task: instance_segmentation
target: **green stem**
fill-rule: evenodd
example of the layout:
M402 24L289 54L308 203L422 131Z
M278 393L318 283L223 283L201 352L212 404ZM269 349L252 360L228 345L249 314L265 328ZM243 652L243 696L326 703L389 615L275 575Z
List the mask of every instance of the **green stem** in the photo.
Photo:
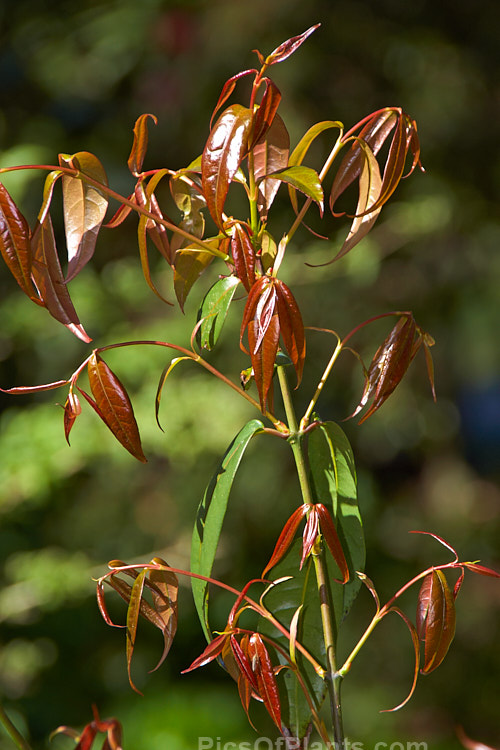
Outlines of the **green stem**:
M4 727L6 731L16 745L21 750L31 750L31 746L29 744L15 726L6 713L2 705L0 703L0 722Z
M336 347L331 357L319 382L314 395L301 421L301 429L307 426L312 412L327 380L336 361L342 350L343 342L339 339Z
M340 684L343 677L337 671L335 653L335 640L333 626L332 607L330 599L326 568L323 555L319 552L313 554L314 565L320 602L320 610L327 663L327 672L326 677L330 700L335 743L337 748L343 748L344 738L340 694ZM277 367L278 377L290 433L288 440L291 446L295 461L303 500L307 504L313 504L313 498L308 475L305 457L301 441L303 434L299 430L285 369L284 367Z

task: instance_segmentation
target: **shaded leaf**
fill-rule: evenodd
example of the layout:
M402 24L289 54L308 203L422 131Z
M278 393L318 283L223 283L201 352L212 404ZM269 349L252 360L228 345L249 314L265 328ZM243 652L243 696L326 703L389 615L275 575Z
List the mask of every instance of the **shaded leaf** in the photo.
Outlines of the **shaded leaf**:
M0 182L0 251L7 266L24 293L34 301L38 301L38 296L31 280L31 251L29 226L5 187Z
M43 224L38 224L32 237L32 276L45 307L54 318L66 326L73 334L86 343L92 340L81 325L77 314L72 302L64 279L55 244L55 239L50 214L46 213Z
M290 38L278 46L265 60L266 65L272 65L284 61L296 51L303 43L321 24L318 23L312 26L300 35Z
M111 219L106 223L104 225L105 228L115 228L121 225L125 219L129 216L133 209L129 205L125 204L121 204ZM128 201L136 202L135 193L128 196Z
M159 661L153 671L159 668L167 656L173 641L177 629L178 615L178 605L177 601L179 584L177 577L172 571L151 568L149 571L147 584L151 585L153 607L159 619L159 623L153 622L162 632L164 640L164 649ZM155 557L152 562L156 564L167 566L164 560Z
M131 402L124 387L116 376L98 354L94 352L88 362L88 372L90 387L101 417L118 441L136 458L142 462L147 462L142 450L140 437Z
M448 586L444 573L440 570L434 570L424 578L420 591L418 599L416 628L419 637L424 643L424 665L420 671L424 674L428 674L439 666L444 658L454 637L456 619L454 597Z
M188 295L193 286L213 260L215 256L210 251L192 247L188 247L177 251L175 259L174 280L174 290L181 310L184 310L184 305Z
M252 437L263 429L264 425L258 420L251 420L242 429L232 441L205 491L204 496L198 509L192 537L191 556L191 572L210 577L230 494L234 479L244 453ZM203 630L209 642L212 641L208 616L208 586L206 582L193 578L191 582L194 600Z
M251 666L257 682L258 691L271 718L281 732L281 710L279 693L270 658L261 636L259 633L254 633L249 637L248 648L248 654L251 660Z
M265 90L260 103L254 116L251 137L248 150L252 149L257 142L264 138L267 132L272 125L281 99L281 94L278 88L271 79L264 77L261 82L265 83Z
M391 712L396 711L403 707L411 698L414 692L418 679L420 660L420 649L419 638L415 627L403 611L395 607L391 607L388 612L394 612L399 615L406 625L411 635L413 644L415 657L414 676L410 691L406 698L398 705L391 709L384 709L383 712Z
M252 120L252 113L250 109L236 104L226 109L221 115L213 127L203 151L201 164L203 192L205 196L210 213L219 229L223 226L222 214L229 186L248 150L248 138L251 130Z
M48 174L45 180L43 194L43 202L38 217L38 222L42 225L50 208L54 190L57 180L63 176L63 171L55 170Z
M143 114L136 120L133 131L134 136L132 148L127 163L129 169L133 175L137 176L141 172L144 159L147 151L148 141L148 119L151 118L156 126L158 121L155 115L149 114Z
M182 212L183 217L179 225L180 228L199 238L203 238L205 227L205 219L202 211L206 206L206 200L199 184L199 177L196 175L196 179L189 173L181 173L172 177L170 181L170 190L177 207ZM189 242L179 234L174 234L171 245L173 253L185 245Z
M154 192L163 178L170 174L170 170L162 169L157 172L148 182L145 188L143 182L139 182L135 191L135 196L138 203L143 206L152 214L157 217L160 221L154 221L153 218L141 216L141 220L144 220L146 232L160 253L167 261L171 266L173 263L174 252L170 244L165 226L160 222L165 218L160 208Z
M257 142L253 149L255 178L258 183L258 199L257 204L260 216L264 222L267 218L267 214L279 187L280 180L265 177L269 174L287 168L290 143L290 136L282 119L277 113L270 127L263 138Z
M240 282L238 278L234 276L222 277L209 289L202 302L198 312L197 320L202 322L197 331L197 340L199 347L211 351L217 342L223 327L228 311L236 290Z
M231 253L237 276L241 281L248 292L255 282L255 250L246 228L237 221L231 229Z
M79 152L71 156L64 154L59 154L59 162L62 167L68 167L78 170L81 176L76 177L65 174L62 179L63 191L64 219L68 257L68 269L66 281L70 280L77 275L93 255L99 231L107 210L108 201L104 194L96 187L84 181L86 176L102 184L107 186L107 178L103 167L99 160L92 154L88 152Z
M69 446L69 435L74 423L81 412L81 405L77 396L71 389L64 406L64 427L65 437Z
M147 572L144 568L137 576L131 589L130 598L127 610L127 634L126 649L127 669L130 685L137 693L141 694L133 682L131 674L131 662L135 646L139 614L143 591L145 577Z

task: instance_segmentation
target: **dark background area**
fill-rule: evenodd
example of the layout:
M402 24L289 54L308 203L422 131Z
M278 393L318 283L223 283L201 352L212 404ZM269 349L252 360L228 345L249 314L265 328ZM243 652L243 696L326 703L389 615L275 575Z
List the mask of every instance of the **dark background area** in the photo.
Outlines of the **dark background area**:
M395 396L366 424L344 423L358 460L360 502L368 547L367 570L384 600L422 568L448 558L435 541L407 533L414 528L434 531L458 548L461 558L500 567L500 364L498 287L500 281L499 160L499 5L494 0L463 4L442 0L309 1L183 2L160 0L76 3L20 0L0 6L0 166L27 163L57 163L57 154L88 150L101 158L112 186L127 195L134 187L126 168L136 116L154 112L160 122L151 131L146 167L184 167L202 151L211 112L226 78L257 63L252 48L267 54L282 41L321 21L322 26L292 58L272 70L283 97L280 109L294 144L314 121L339 119L348 127L380 106L402 106L418 123L425 172L401 184L368 238L339 264L313 269L303 263L324 263L338 250L349 225L330 221L328 243L300 231L291 246L285 275L301 307L307 325L333 328L343 335L367 317L391 310L413 310L417 321L435 337L436 405L432 401L423 357L418 357ZM214 666L182 678L179 674L204 647L186 586L182 589L180 629L167 663L154 675L147 674L161 652L160 637L145 625L135 659L134 676L145 697L135 696L127 683L123 632L106 627L97 612L91 579L103 573L108 559L147 560L159 554L174 565L187 566L193 516L208 478L232 437L252 412L248 405L192 366L179 366L168 382L162 401L163 434L154 423L154 395L166 355L156 350L126 350L106 358L130 390L149 462L144 467L135 462L87 409L75 427L69 449L65 443L57 391L36 397L0 398L0 553L3 573L0 594L0 695L20 726L27 726L35 748L49 747L48 735L59 724L82 726L90 719L92 702L105 715L117 715L124 723L126 748L186 750L196 746L198 736L220 737L222 741L253 740L231 680ZM499 747L500 589L496 580L469 576L457 602L457 636L441 669L420 681L411 703L397 714L378 713L401 701L411 684L412 646L401 622L386 620L362 653L344 686L347 735L370 746L379 741L426 741L430 748L459 747L453 733L458 723L476 739ZM140 270L133 219L116 231L102 231L94 260L71 285L73 301L96 346L143 337L186 343L193 327L199 296L195 289L183 315L158 301L148 290ZM287 447L266 437L253 442L235 484L218 567L220 576L237 585L261 568L298 493ZM6 270L0 276L0 386L49 382L70 375L89 350L24 297ZM352 411L363 385L356 361L344 357L318 405L322 417L339 421ZM32 223L39 209L43 175L24 172L5 177L5 183ZM304 408L332 349L328 336L309 334L311 358L297 399ZM215 363L235 378L247 362L238 347L238 316L231 316ZM370 596L362 593L353 610L342 646L347 651L372 615ZM352 342L368 361L389 330L382 320ZM284 194L277 202L277 228L291 223ZM172 297L168 269L159 263L154 276ZM410 593L402 605L413 618L416 597ZM58 737L52 747L72 745ZM257 727L267 726L257 710ZM0 735L1 750L11 744Z

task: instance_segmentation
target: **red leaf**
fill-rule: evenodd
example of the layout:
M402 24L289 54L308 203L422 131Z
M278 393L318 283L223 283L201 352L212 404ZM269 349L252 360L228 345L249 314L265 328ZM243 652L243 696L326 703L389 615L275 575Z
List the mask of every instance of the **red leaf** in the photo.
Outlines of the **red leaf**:
M437 668L443 660L454 637L456 616L455 611L454 598L442 570L434 570L425 577L419 593L416 625L419 638L424 641L424 665L420 672L427 674Z
M228 633L222 633L209 643L200 656L195 659L189 667L180 673L183 674L192 671L209 663L217 658L222 652L224 645L228 638Z
M158 617L153 624L160 628L163 634L164 642L164 649L159 661L153 671L159 668L167 656L173 641L177 629L178 613L178 606L177 599L179 586L177 576L172 572L168 570L160 570L153 568L149 570L148 579L145 584L151 589L153 606L154 610ZM167 563L159 558L154 558L153 563L167 566Z
M270 177L266 179L266 175L282 170L288 166L290 142L290 137L282 118L276 114L270 128L256 144L253 149L255 181L259 184L258 203L258 208L261 219L265 221L269 209L282 181Z
M254 116L252 131L249 147L250 149L266 135L274 120L281 98L281 94L278 88L270 78L263 78L266 87L260 104Z
M115 228L119 226L128 216L132 212L132 208L128 205L122 204L118 209L111 219L103 226L106 228ZM135 194L128 195L128 200L135 202Z
M287 521L284 526L277 541L270 559L262 574L262 578L265 578L267 573L279 562L286 553L292 542L299 524L310 507L307 505L303 505L296 509Z
M315 506L311 506L309 514L303 533L303 539L302 556L299 568L301 570L306 559L309 555L318 537L319 527L319 521Z
M203 152L201 165L202 173L202 186L209 211L218 227L222 228L223 222L222 215L225 201L230 184L248 150L248 138L251 130L252 120L252 114L251 110L240 105L235 104L225 110L221 115L212 129Z
M266 275L256 281L249 294L243 317L240 337L241 339L246 328L247 330L251 361L262 410L265 411L266 406L270 392L279 340L280 328L276 302L277 298L274 280Z
M302 44L321 24L318 23L311 27L300 35L290 38L281 44L265 59L265 64L269 66L284 61L298 49Z
M493 577L500 578L500 573L497 572L487 567L480 565L476 563L464 563L464 565L467 569L472 571L481 575Z
M249 640L247 635L243 635L240 642L233 634L230 638L231 649L237 665L245 679L249 682L253 690L258 691L258 683L250 662L250 658L248 654L248 646Z
M413 694L416 686L418 677L420 660L420 652L418 635L414 625L400 609L394 607L388 610L387 614L390 612L394 612L400 616L408 627L412 640L414 648L415 658L414 676L411 688L409 693L403 702L391 709L385 709L384 712L390 712L398 710L404 706L409 701Z
M242 78L249 75L255 75L259 72L255 69L251 69L240 72L228 79L224 85L212 115L211 122L211 126L215 115L218 111L228 99L231 95L237 82Z
M290 290L282 281L276 280L275 284L277 299L277 308L279 319L280 332L286 349L295 368L297 379L297 387L300 383L305 359L306 347L305 340L304 327L300 311L295 299Z
M126 649L127 669L130 685L137 693L141 694L133 682L131 674L131 662L135 646L139 614L141 605L145 578L147 570L143 569L137 576L132 587L130 594L130 598L127 610L127 634Z
M245 287L248 292L255 282L255 250L245 227L239 223L235 223L231 231L231 253L237 275Z
M0 182L0 251L10 271L25 294L36 302L38 297L31 280L31 249L29 235L29 228L25 218L19 210L4 186Z
M64 427L65 437L69 446L69 435L74 423L81 412L81 406L77 395L71 390L70 391L64 407Z
M134 136L132 148L127 162L129 170L136 176L141 172L143 163L147 149L148 143L148 131L147 122L148 118L152 119L155 125L157 125L157 117L151 114L142 114L136 121L133 132Z
M147 462L142 450L139 432L130 400L126 391L119 380L99 355L94 352L88 363L88 372L90 387L98 408L98 412L105 423L120 443L136 458L142 462Z
M26 394L33 393L55 389L63 386L68 384L70 382L67 380L60 380L51 383L35 386L21 386L15 387L8 389L4 389L0 388L0 392L13 395L22 395Z
M320 526L322 535L329 549L343 576L343 581L344 585L349 579L349 571L347 562L332 518L327 508L323 504L319 503L314 506L319 517Z
M248 654L251 660L251 667L257 681L258 691L271 718L281 732L281 711L279 693L275 678L273 669L269 655L262 639L259 633L253 633L250 637L248 645Z
M50 214L47 213L42 224L38 224L32 238L33 257L32 266L32 276L44 305L51 315L65 326L75 335L87 344L92 340L81 325L77 314L70 297L58 258Z

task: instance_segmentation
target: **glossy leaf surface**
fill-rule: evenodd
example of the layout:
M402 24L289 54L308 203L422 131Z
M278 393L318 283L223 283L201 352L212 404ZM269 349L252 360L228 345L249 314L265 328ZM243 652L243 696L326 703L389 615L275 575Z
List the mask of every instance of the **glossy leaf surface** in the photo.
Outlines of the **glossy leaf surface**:
M228 276L220 279L212 286L205 296L198 312L198 321L202 321L197 332L197 342L200 347L209 351L213 349L219 338L230 306L239 283L239 279L234 276Z
M68 328L73 334L86 343L92 341L81 324L70 297L60 264L57 252L50 214L47 213L42 225L38 224L32 239L32 276L44 305L52 316Z
M5 187L0 182L0 248L2 256L10 271L25 294L35 301L38 296L31 280L31 251L29 227L25 218L19 210Z
M272 65L284 61L298 49L304 42L321 24L315 24L301 34L287 40L278 46L266 59L266 65Z
M235 104L224 111L215 124L209 136L203 152L201 165L203 190L209 211L217 226L222 229L222 213L229 186L248 150L248 139L252 124L252 113L248 108Z
M279 693L270 658L261 636L259 633L254 633L249 637L248 648L248 654L251 661L252 671L255 676L259 693L270 716L277 727L281 732L281 710Z
M290 166L286 168L279 170L270 174L268 178L278 180L286 183L291 187L303 193L317 203L321 212L323 209L323 189L317 173L314 169L304 166Z
M62 167L70 167L79 171L83 177L74 177L70 175L64 175L62 179L63 190L64 218L68 256L68 271L66 277L67 282L76 276L91 258L94 252L98 234L107 210L108 201L104 194L96 187L84 181L85 175L102 184L107 185L107 178L103 167L99 160L92 154L88 152L79 152L71 156L62 154L58 158Z
M236 272L236 274L248 292L255 282L255 250L247 230L241 223L235 223L231 231L231 253Z
M259 420L252 420L245 425L231 443L206 489L198 510L192 536L191 557L191 571L206 576L210 576L234 479L244 453L252 437L261 431L264 426ZM204 632L209 642L212 638L208 617L208 584L202 580L192 579L192 591L199 618Z
M209 252L192 247L182 249L177 251L175 259L174 282L174 290L181 310L183 310L187 297L193 286L213 260L215 256Z
M271 126L262 139L257 142L253 149L255 178L259 185L258 204L258 209L262 220L266 220L268 211L274 199L280 184L279 180L265 177L269 174L284 169L288 166L290 139L288 131L281 117L277 113Z
M142 450L139 432L130 400L124 387L116 376L98 354L94 353L88 361L88 372L90 387L101 417L118 441L136 458L142 462L147 462Z
M446 580L444 573L440 570L434 570L425 577L420 590L418 600L416 628L419 637L424 643L424 664L421 670L422 674L428 674L439 666L446 655L455 633L456 616L454 598Z

